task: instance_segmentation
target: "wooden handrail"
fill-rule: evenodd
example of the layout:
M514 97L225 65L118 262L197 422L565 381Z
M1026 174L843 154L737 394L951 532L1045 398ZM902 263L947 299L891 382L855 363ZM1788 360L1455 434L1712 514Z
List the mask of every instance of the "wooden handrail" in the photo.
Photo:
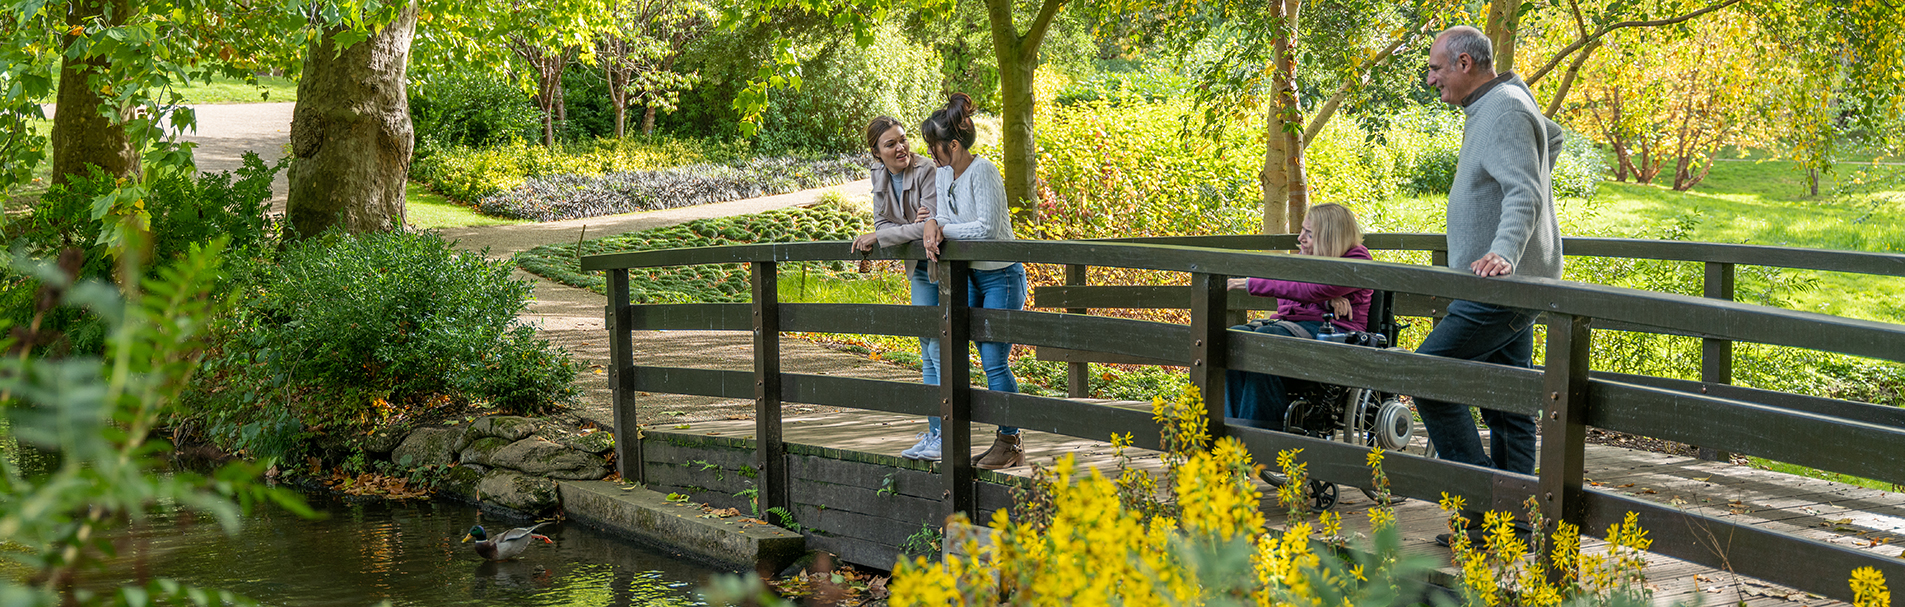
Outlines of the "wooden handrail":
M618 465L625 479L640 480L643 462L629 393L637 390L756 399L761 504L787 504L778 410L784 401L945 417L946 454L970 453L972 423L1009 425L1085 438L1132 432L1137 447L1160 448L1158 430L1146 414L1075 401L973 389L962 365L945 365L940 386L781 372L776 335L787 330L941 337L942 360L963 360L967 341L997 341L1153 358L1190 366L1212 403L1222 398L1222 373L1228 369L1255 371L1541 415L1545 437L1539 478L1406 455L1384 464L1396 494L1430 500L1445 492L1462 495L1475 507L1516 511L1532 495L1550 516L1593 532L1633 510L1656 539L1656 552L1835 597L1849 598L1839 579L1853 566L1873 566L1893 576L1905 576L1905 562L1582 487L1583 433L1589 425L1688 442L1905 484L1905 417L1855 403L1732 387L1699 394L1731 376L1711 366L1697 382L1588 373L1590 326L1649 326L1729 344L1741 340L1905 361L1905 326L1733 302L1729 288L1733 263L1901 275L1900 256L1685 243L1663 247L1606 239L1570 239L1570 251L1705 262L1710 297L1693 297L1563 281L1514 277L1485 279L1444 268L1251 252L1236 249L1283 247L1288 236L1228 236L1142 241L975 241L947 243L943 249L941 306L781 303L772 283L781 262L830 261L847 257L845 242L764 244L596 255L583 258L583 269L607 270ZM1233 303L1221 286L1226 276L1266 276L1540 310L1550 317L1548 367L1534 370L1222 329ZM962 291L968 262L997 260L1065 264L1081 278L1087 265L1190 272L1194 287L1183 290L1192 326L1080 314L968 308ZM629 301L629 268L747 262L755 275L753 303L637 305ZM639 366L632 364L631 332L649 329L755 330L756 361L752 372ZM1262 462L1289 448L1303 448L1314 478L1361 485L1366 476L1364 447L1223 423L1213 414L1212 435L1237 437ZM947 510L971 513L976 508L971 463L955 455L940 466ZM1435 251L1441 235L1371 235L1372 245ZM881 259L919 259L917 246L878 250Z

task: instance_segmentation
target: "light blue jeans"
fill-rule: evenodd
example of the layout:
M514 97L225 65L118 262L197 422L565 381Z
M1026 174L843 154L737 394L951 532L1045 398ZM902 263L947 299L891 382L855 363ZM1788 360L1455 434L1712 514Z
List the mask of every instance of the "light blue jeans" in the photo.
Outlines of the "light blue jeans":
M996 270L974 270L969 273L968 306L976 308L1022 310L1027 297L1026 279L1023 265L1016 264ZM1009 365L1010 344L1001 342L977 342L989 390L1018 393L1018 385ZM922 338L922 352L933 352L932 359L922 354L924 382L929 384L938 385L937 339ZM924 262L919 262L913 272L913 301L915 305L923 305L922 284L931 288L931 305L938 305L937 286L924 281ZM929 431L938 435L941 427L941 418L932 415L929 419ZM1001 426L998 431L1003 434L1019 434L1019 428Z

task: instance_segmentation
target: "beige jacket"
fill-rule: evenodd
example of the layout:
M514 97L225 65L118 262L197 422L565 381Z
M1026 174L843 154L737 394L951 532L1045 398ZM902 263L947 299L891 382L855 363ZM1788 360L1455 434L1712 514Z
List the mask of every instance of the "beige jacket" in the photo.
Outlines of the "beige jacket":
M935 164L930 158L915 153L912 164L900 177L901 192L894 194L888 170L883 163L876 165L871 175L874 216L874 233L881 248L919 240L923 237L924 222L915 220L922 205L929 210L929 216L937 212L939 194L935 185Z

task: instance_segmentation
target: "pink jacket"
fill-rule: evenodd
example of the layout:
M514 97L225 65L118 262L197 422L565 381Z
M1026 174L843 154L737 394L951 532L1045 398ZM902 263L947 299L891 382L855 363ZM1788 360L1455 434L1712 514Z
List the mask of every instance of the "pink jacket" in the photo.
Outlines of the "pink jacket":
M1249 278L1247 291L1252 295L1279 298L1277 318L1281 320L1298 321L1321 321L1328 310L1327 301L1339 297L1347 297L1351 305L1352 319L1337 318L1334 323L1339 330L1366 331L1368 311L1374 290L1270 279ZM1345 252L1342 257L1368 260L1372 258L1366 246L1357 245Z

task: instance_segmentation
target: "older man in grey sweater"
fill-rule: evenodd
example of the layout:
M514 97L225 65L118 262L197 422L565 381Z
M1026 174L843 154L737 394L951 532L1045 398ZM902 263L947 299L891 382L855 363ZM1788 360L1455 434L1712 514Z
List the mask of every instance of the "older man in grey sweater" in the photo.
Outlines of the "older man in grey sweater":
M1449 266L1487 277L1509 275L1560 278L1562 266L1561 240L1552 199L1551 175L1563 143L1563 129L1541 114L1527 86L1512 72L1497 75L1493 68L1491 41L1477 29L1461 25L1440 33L1431 49L1427 84L1438 89L1442 101L1463 107L1466 114L1462 146L1447 208ZM1535 421L1528 415L1483 409L1480 416L1492 431L1489 452L1485 454L1476 428L1466 405L1421 399L1416 403L1429 437L1444 459L1532 475L1535 465ZM1535 312L1457 300L1448 306L1448 313L1417 350L1421 353L1524 367L1531 366Z

